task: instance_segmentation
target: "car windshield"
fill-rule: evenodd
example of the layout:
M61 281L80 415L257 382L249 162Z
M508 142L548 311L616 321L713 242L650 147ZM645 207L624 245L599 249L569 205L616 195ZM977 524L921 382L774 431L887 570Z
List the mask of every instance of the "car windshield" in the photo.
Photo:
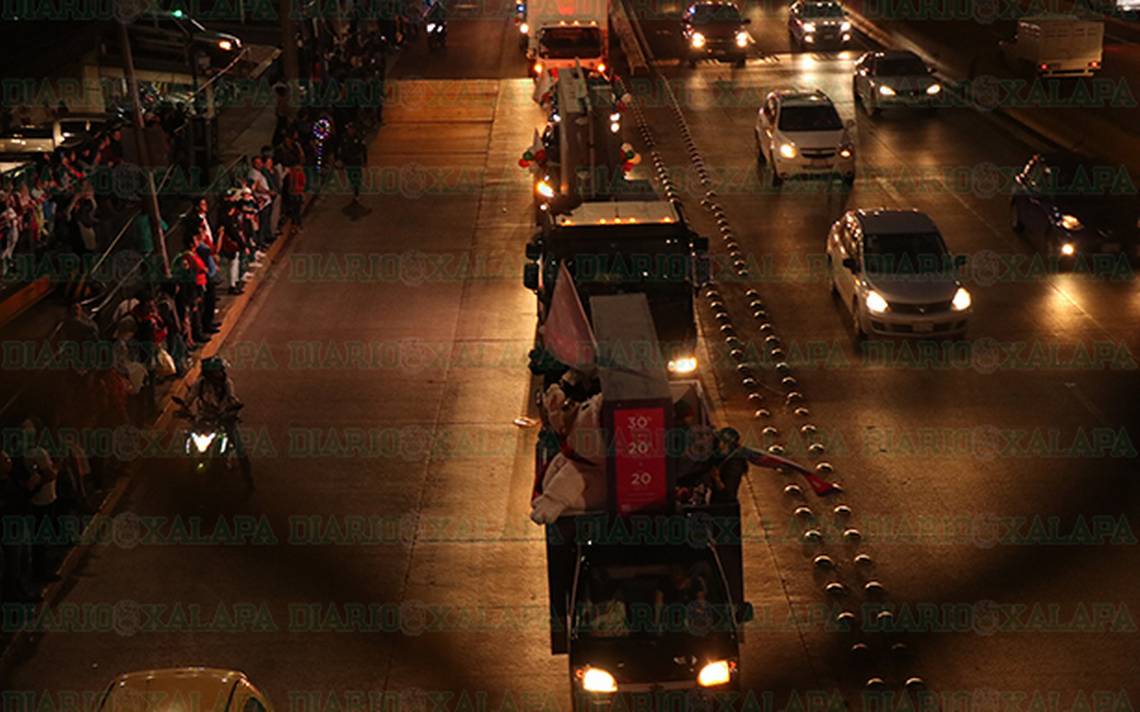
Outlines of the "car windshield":
M738 7L731 4L708 4L694 6L691 23L696 24L723 23L738 23L742 20Z
M731 607L711 554L697 550L697 556L678 557L673 561L628 562L628 557L619 562L591 561L584 563L575 605L575 634L586 638L641 638L684 635L704 636L711 632L729 632L732 628Z
M928 72L926 67L921 60L916 57L894 57L890 58L880 58L877 63L876 68L876 73L881 76L907 76L926 75Z
M540 39L541 50L544 57L557 59L561 58L566 59L577 57L596 57L602 53L602 42L600 29L593 27L556 27L543 30Z
M814 131L837 130L843 128L843 123L833 106L822 103L818 105L806 106L786 106L781 109L779 120L779 128L784 131Z
M863 251L864 270L869 273L888 275L929 274L943 272L951 267L948 253L940 235L934 231L929 233L873 234L865 234Z
M842 7L836 3L809 3L804 5L801 12L802 16L810 18L838 18L844 16Z

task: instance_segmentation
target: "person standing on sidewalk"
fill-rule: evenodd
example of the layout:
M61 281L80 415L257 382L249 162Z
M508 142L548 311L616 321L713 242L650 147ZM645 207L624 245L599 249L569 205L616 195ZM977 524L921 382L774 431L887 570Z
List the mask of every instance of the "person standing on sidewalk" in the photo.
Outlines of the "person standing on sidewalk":
M242 294L242 283L240 279L240 258L243 250L238 199L240 195L234 188L226 194L224 210L219 231L219 251L223 259L222 270L229 295Z
M18 474L17 480L28 494L28 500L31 517L31 573L34 578L45 583L58 580L51 557L50 547L55 527L54 510L57 498L56 484L58 472L49 454L35 442L41 430L40 424L36 419L28 418L21 423L21 450L16 461Z
M261 155L254 155L250 161L250 167L247 173L247 180L251 190L257 212L257 221L258 225L256 237L257 248L262 250L269 244L271 210L273 199L273 193L264 171L265 165Z
M360 197L363 170L367 163L367 146L357 130L355 124L349 122L341 145L340 156L345 168L348 180L353 192L353 202L358 202Z

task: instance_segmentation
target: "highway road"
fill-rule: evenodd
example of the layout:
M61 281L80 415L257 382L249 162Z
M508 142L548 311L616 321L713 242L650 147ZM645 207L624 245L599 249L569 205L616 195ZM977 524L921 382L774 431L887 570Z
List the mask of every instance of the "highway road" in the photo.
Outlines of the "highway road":
M752 272L746 281L720 271L727 307L753 352L766 352L744 290L757 289L811 413L805 418L784 407L780 379L768 365L758 368L770 416L757 418L727 360L712 312L702 303L705 372L726 420L757 444L779 442L804 462L829 461L846 491L827 500L789 498L782 475L753 470L744 497L747 598L756 606L741 665L744 686L763 709L902 708L897 698L863 697L867 678L882 677L889 693L917 675L935 695L925 709L1130 709L1138 695L1136 442L1140 300L1130 272L1113 279L1035 272L1030 250L1008 229L1006 187L992 181L1041 145L1018 128L964 109L870 118L853 106L849 82L855 53L790 53L778 9L753 9L754 55L745 68L662 62ZM197 482L169 461L152 462L123 506L115 536L95 547L48 620L52 625L4 683L11 701L93 694L115 674L133 669L195 664L241 668L285 711L376 709L395 700L413 710L567 709L566 659L549 656L542 532L527 521L534 431L512 423L532 411L525 359L534 329L534 297L521 287L522 248L531 231L529 177L515 163L541 121L508 15L471 9L471 18L452 17L447 51L428 54L422 42L400 56L385 127L369 148L375 184L356 207L334 191L323 196L227 344L253 450L257 491L245 498L236 483ZM965 281L974 294L975 316L967 343L938 344L935 353L904 342L854 346L845 314L831 298L819 262L827 227L847 208L917 206L937 221L952 251L969 257ZM856 124L859 177L854 186L792 181L776 192L758 178L751 129L762 95L787 85L821 87ZM652 87L640 86L645 113L692 221L723 250L673 115ZM855 611L862 631L838 632L830 622L843 610ZM664 22L650 33L663 61L670 56ZM823 541L804 544L800 533L818 526ZM820 553L833 557L837 571L812 565ZM825 594L828 582L845 583L848 593ZM797 429L810 422L817 435L806 441ZM863 593L866 581L879 581L885 592Z

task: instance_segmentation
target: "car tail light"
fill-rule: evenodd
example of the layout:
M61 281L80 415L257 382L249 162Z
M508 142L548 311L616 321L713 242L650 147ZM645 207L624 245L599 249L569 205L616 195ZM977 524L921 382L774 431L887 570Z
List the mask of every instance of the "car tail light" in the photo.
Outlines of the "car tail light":
M1095 61L1090 61L1088 64L1089 68L1095 69L1099 69L1101 67L1101 63L1099 61L1093 60Z

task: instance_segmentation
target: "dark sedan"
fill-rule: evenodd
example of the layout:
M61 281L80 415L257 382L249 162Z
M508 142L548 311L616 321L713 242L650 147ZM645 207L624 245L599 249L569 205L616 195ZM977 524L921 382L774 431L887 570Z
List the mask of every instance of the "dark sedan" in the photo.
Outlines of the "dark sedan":
M1010 219L1012 229L1022 234L1045 254L1069 263L1085 255L1108 253L1124 253L1131 257L1140 257L1140 197L1125 168L1119 165L1099 164L1072 153L1034 154L1015 177L1011 202Z
M733 60L739 66L744 66L750 37L744 26L750 23L749 19L742 17L736 4L729 2L700 2L689 6L682 18L682 30L690 66L695 66L698 59L706 56Z

